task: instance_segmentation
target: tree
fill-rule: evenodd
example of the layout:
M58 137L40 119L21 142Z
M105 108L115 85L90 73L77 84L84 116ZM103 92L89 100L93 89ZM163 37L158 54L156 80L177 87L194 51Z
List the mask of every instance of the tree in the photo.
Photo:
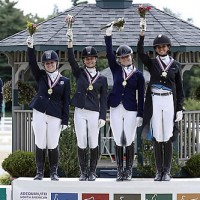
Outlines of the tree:
M82 3L88 3L88 1L86 0L87 1L75 0L71 0L73 4L73 6L75 6Z
M8 0L4 0L6 1L0 1L0 39L10 36L16 33L17 32L21 31L24 26L25 28L26 20L27 19L25 19L22 11L13 7L18 3L16 2L11 2Z
M181 20L181 14L179 13L175 13L170 9L166 7L165 8L164 6L163 11L177 18L180 18ZM192 24L193 23L193 19L191 18L187 18L187 22L191 23Z

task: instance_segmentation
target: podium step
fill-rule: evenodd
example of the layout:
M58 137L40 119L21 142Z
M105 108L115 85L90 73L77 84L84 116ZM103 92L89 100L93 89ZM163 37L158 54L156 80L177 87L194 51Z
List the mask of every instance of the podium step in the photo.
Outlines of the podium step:
M200 178L188 179L171 179L171 181L161 182L157 182L150 178L134 178L130 181L126 181L118 182L113 178L97 178L96 181L78 181L78 178L62 178L58 181L51 181L48 177L41 181L35 181L31 178L20 178L13 181L12 188L13 200L45 199L50 200L200 200Z

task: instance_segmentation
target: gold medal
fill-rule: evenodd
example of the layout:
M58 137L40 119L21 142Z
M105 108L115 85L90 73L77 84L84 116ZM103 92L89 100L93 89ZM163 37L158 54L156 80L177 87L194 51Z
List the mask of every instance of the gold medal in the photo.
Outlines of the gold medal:
M89 90L93 90L93 85L91 83L88 88Z
M52 94L53 92L52 88L48 89L48 94Z
M162 74L163 77L166 77L167 76L167 72L165 71L163 71Z
M123 86L125 87L127 85L127 81L125 79L122 83Z

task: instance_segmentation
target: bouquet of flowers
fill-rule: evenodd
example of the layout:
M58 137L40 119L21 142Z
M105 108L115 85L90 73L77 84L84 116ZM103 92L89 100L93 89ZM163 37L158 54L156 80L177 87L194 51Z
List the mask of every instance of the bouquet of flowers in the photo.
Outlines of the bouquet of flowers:
M149 6L144 7L142 4L140 6L139 4L138 11L138 12L141 18L145 18L146 13L150 11L151 7Z
M101 30L105 29L113 25L113 27L115 27L117 31L120 31L124 29L124 26L125 22L124 18L118 18L117 20L110 23L102 27L101 26Z
M29 22L28 20L27 25L27 29L31 37L35 32L36 32L38 28L36 27L39 25Z
M68 29L72 29L72 23L74 23L75 19L73 16L68 14L66 18L65 19L65 20L68 25Z

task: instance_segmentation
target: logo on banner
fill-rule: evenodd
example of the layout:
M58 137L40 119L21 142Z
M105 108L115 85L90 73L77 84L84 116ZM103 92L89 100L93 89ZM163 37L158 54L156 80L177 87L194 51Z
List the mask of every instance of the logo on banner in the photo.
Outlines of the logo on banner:
M95 194L87 193L83 193L82 196L82 200L109 200L109 194Z
M188 194L177 194L177 200L200 200L200 193L190 193Z
M141 200L141 194L114 194L114 200Z
M146 194L146 198L144 199L149 200L172 200L172 194Z
M76 193L51 193L51 200L78 200L78 194Z
M6 200L6 188L0 188L0 200Z
M19 200L23 200L36 199L44 199L42 200L47 199L48 199L47 192L29 192L25 191L27 192L20 192L20 196Z

